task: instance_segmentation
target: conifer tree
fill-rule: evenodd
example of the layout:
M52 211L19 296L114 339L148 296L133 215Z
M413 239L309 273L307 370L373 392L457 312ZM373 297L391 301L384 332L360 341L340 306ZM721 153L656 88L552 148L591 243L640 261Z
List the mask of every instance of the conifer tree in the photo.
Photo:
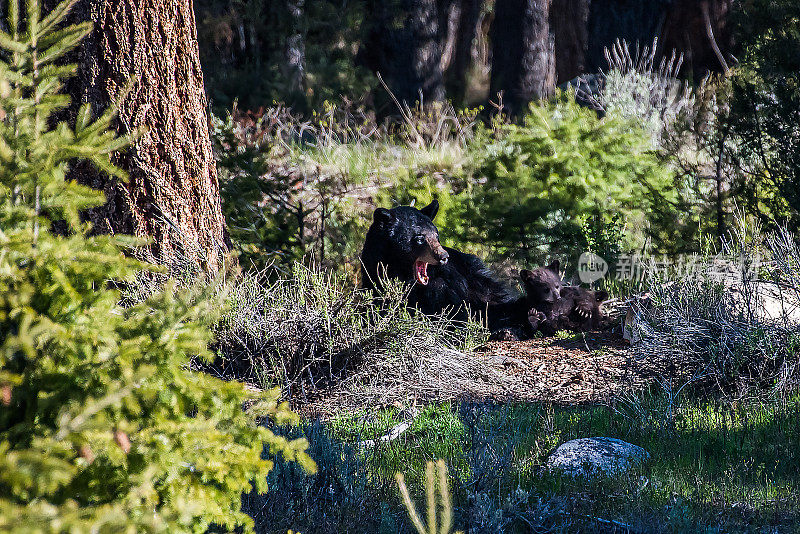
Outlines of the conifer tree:
M268 457L279 453L313 470L304 440L289 441L254 423L256 415L284 422L296 417L277 401L277 393L252 398L239 383L226 383L189 369L189 357L208 358L209 329L204 322L214 316L208 296L166 289L138 306L122 309L110 281L127 279L142 268L153 268L126 257L122 251L137 244L129 236L92 236L78 213L103 202L102 194L64 178L69 164L86 159L103 171L124 180L124 174L111 163L110 155L128 143L109 130L113 109L94 121L87 105L82 108L74 127L54 122L54 114L69 104L69 97L60 93L62 82L75 68L55 63L89 31L88 25L58 27L73 1L67 0L43 17L37 0L9 1L7 32L0 31L0 532L69 532L142 531L201 532L214 523L229 529L253 524L240 510L241 493L255 487L265 491L265 476L271 467ZM66 221L67 236L50 233L54 221ZM262 458L265 442L270 452Z
M467 238L474 243L491 243L497 252L507 256L514 255L527 262L543 261L548 255L561 254L575 257L598 241L597 237L610 232L623 239L622 231L615 230L621 217L626 224L625 237L630 242L613 244L606 253L621 247L638 249L644 240L649 207L654 201L671 202L674 195L669 174L659 166L643 131L613 114L601 119L595 112L578 105L571 91L552 101L531 104L523 124L504 125L500 137L487 144L476 170L482 182L459 207L468 222ZM592 227L585 232L586 223Z

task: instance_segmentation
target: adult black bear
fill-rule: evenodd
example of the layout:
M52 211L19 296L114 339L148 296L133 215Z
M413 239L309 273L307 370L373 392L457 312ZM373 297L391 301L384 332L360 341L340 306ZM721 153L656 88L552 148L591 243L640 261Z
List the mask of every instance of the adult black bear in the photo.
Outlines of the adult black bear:
M380 208L375 210L372 224L368 230L361 256L362 266L362 288L377 289L383 276L402 280L410 285L408 304L429 315L445 312L457 320L466 320L470 315L485 322L493 333L511 329L516 337L526 337L525 331L529 331L525 298L516 298L501 282L497 281L479 258L441 245L438 230L432 221L439 209L437 200L419 210L406 205L390 209Z
M557 330L566 329L576 331L583 331L599 327L601 316L600 304L609 297L606 291L593 291L575 286L565 286L559 274L560 265L557 260L549 265L532 270L521 270L520 275L526 295L527 305L532 309L529 315L531 326L546 335L554 335Z

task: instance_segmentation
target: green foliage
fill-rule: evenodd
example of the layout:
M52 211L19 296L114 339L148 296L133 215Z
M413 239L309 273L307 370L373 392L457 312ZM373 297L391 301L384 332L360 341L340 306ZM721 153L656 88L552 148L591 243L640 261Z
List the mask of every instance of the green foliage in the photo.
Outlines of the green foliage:
M624 218L630 245L642 240L641 228L646 220L646 209L653 191L669 194L670 185L667 173L660 168L649 149L649 138L638 128L611 115L601 120L593 111L580 107L569 94L564 100L532 105L523 125L507 125L486 147L477 164L477 183L472 184L463 207L463 217L470 222L469 240L491 244L500 255L516 257L528 261L540 260L545 254L566 254L571 257L588 247L581 222L593 217L599 227L611 226L616 213Z
M213 522L231 529L253 523L240 509L242 491L267 490L265 476L273 464L261 456L267 443L269 457L280 454L313 470L302 439L289 441L254 423L257 416L287 423L296 417L277 401L277 393L250 395L240 383L226 383L189 369L190 357L209 358L207 322L215 317L212 288L198 295L168 287L141 304L123 310L118 304L120 296L109 281L130 279L140 269L156 269L127 258L123 253L137 242L122 236L88 236L90 227L79 218L80 210L102 203L102 194L64 178L70 161L81 158L122 179L125 175L111 163L111 155L128 143L110 130L114 109L93 120L89 106L80 107L74 127L54 121L54 114L69 105L69 98L59 93L62 80L74 72L74 66L55 63L91 30L91 25L58 27L72 2L64 2L43 18L37 0L29 0L22 11L17 1L9 2L8 33L0 32L0 46L5 51L0 64L0 393L0 531L32 532L158 531L203 533ZM49 232L52 223L63 219L68 227L67 237ZM246 412L241 409L244 401L253 406Z
M742 48L741 62L733 77L733 100L731 110L731 126L739 141L737 153L741 166L745 168L742 198L750 209L770 223L789 223L794 229L800 225L800 138L797 134L797 124L800 119L800 58L797 53L800 43L800 4L793 0L756 0L739 4L735 19L739 43Z
M612 272L620 255L623 251L622 246L625 238L624 231L624 225L621 214L617 212L605 214L598 209L589 214L585 214L581 217L583 236L588 251L598 255L609 263Z
M462 222L454 208L463 168L468 162L468 143L474 134L477 110L455 111L449 104L411 109L405 123L378 123L360 108L340 107L326 102L323 110L305 121L281 105L258 112L239 112L235 107L224 120L214 117L212 133L219 171L223 209L234 246L240 254L241 264L261 270L271 262L287 273L298 259L311 255L320 267L355 273L360 267L358 255L375 206L388 206L439 197L442 208L436 222L448 228L446 243L456 245Z
M218 163L223 211L234 247L239 252L241 265L263 272L265 265L272 264L289 271L294 263L308 255L313 255L318 262L326 267L341 268L358 240L354 235L364 230L365 219L353 218L348 191L358 183L361 173L344 163L340 166L324 164L325 137L332 134L329 116L317 116L314 122L302 122L285 108L279 106L262 113L240 113L235 107L225 120L212 117L212 139ZM316 147L303 142L303 137L316 138ZM333 114L335 108L328 106Z
M297 198L296 192L302 184L303 177L296 174L272 172L275 166L271 158L273 147L269 140L243 127L229 113L225 121L214 116L212 135L220 176L220 190L223 212L232 242L239 254L242 265L263 267L267 263L276 261L289 262L299 259L303 255L304 231L302 224L309 212Z
M424 487L426 461L443 458L450 470L454 524L480 532L521 532L598 531L598 519L613 519L638 532L654 533L710 531L714 532L793 531L800 509L800 466L796 452L800 431L800 400L796 393L782 399L699 400L677 390L678 384L664 379L661 387L623 392L608 405L559 406L550 403L462 404L426 405L399 438L375 448L361 446L359 442L380 437L408 416L398 409L370 409L336 418L331 424L314 422L305 433L311 442L310 453L319 462L325 484L317 477L305 477L294 465L278 462L269 479L273 490L248 502L252 511L263 516L259 523L268 532L285 532L287 528L310 532L414 532L401 500L392 487L396 470L403 470L410 489ZM605 482L582 484L553 475L544 468L548 454L564 441L589 436L612 436L644 447L653 457L646 470Z

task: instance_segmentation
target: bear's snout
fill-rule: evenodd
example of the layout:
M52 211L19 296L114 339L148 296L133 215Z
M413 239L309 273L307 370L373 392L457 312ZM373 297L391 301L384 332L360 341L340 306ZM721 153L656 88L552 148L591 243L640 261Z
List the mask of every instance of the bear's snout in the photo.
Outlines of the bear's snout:
M441 265L444 265L448 263L449 259L449 255L446 250L440 247L439 250L435 251L435 255Z

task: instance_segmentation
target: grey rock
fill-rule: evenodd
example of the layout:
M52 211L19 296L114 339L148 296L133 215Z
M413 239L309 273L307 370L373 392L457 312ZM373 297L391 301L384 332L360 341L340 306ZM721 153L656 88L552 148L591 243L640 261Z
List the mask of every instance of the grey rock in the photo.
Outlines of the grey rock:
M590 479L598 477L602 478L622 474L650 459L650 455L645 449L615 438L599 437L574 439L562 444L547 458L546 466L549 470L573 477Z

